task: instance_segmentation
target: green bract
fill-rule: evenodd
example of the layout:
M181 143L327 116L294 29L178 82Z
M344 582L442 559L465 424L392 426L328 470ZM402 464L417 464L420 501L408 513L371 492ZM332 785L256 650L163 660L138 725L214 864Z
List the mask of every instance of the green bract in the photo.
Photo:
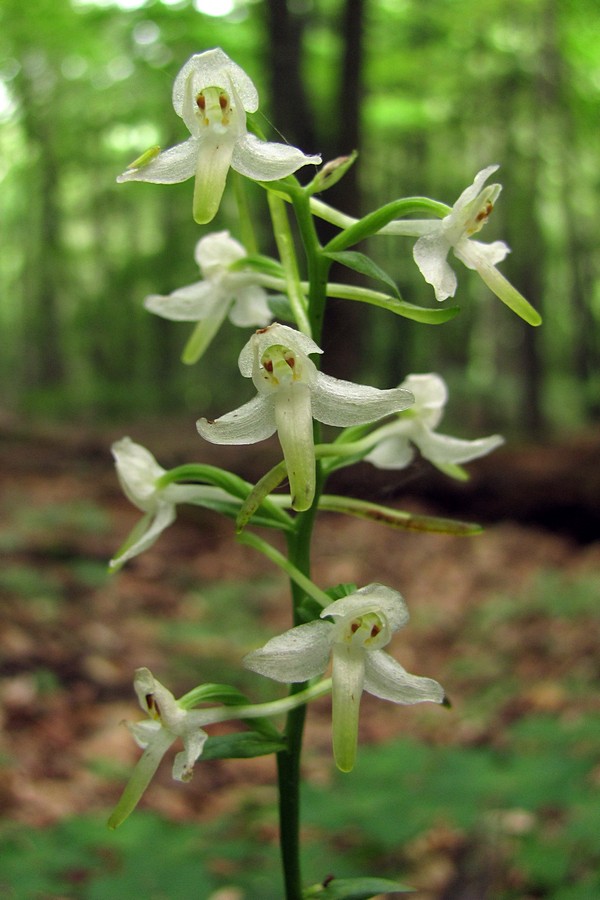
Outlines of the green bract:
M271 181L287 176L306 164L320 164L320 156L307 156L299 150L286 144L266 142L247 132L245 115L258 109L258 94L249 76L220 49L216 48L192 56L185 64L175 79L173 90L173 104L175 111L184 121L191 134L189 140L157 154L155 148L140 157L118 177L116 181L142 181L156 183L179 183L195 176L193 210L194 218L200 225L210 222L217 213L230 167L241 174L254 180Z

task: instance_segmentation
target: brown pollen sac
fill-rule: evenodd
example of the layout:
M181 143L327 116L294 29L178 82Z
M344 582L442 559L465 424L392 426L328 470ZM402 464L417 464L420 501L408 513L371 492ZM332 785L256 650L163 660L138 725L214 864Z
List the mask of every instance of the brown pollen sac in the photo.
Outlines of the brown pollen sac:
M219 103L220 107L224 112L228 106L229 101L227 95L223 93L222 92L219 96Z
M264 368L268 373L272 373L273 369L273 362L270 360L266 360L262 363Z
M158 705L155 698L154 694L146 694L145 698L149 713L155 713L158 718L160 718L161 713Z
M201 92L196 98L196 103L198 107L201 111L204 111L206 106L206 101L204 96Z
M493 205L489 200L483 209L477 214L476 219L477 222L481 222L486 221L493 209Z
M381 629L378 625L373 625L370 635L373 638L377 636L380 633Z
M355 621L351 623L350 629L353 634L357 632L359 630L360 626L360 622L356 621Z
M295 366L295 357L291 356L285 358L285 362L287 363L289 367L293 369Z

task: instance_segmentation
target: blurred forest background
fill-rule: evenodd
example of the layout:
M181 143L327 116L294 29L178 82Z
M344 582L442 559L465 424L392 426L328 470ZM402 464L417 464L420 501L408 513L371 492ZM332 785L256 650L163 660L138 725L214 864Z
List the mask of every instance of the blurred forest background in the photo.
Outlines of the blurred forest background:
M594 0L261 0L35 0L34 4L5 0L0 11L0 114L1 330L0 385L3 407L14 413L90 422L157 415L165 411L220 412L241 387L235 361L241 345L240 331L212 349L199 366L187 370L178 358L189 329L145 314L141 302L148 292L168 292L199 277L191 253L202 230L191 219L191 183L164 188L143 184L117 186L114 177L151 144L168 147L188 136L170 101L173 78L190 54L218 45L247 70L259 88L264 127L270 139L285 139L326 159L359 148L359 163L328 200L348 212L365 212L395 197L422 193L451 204L484 165L498 162L504 190L483 239L506 239L513 251L501 268L545 317L542 329L530 329L507 310L474 275L456 262L461 315L445 326L423 326L347 302L334 309L325 341L329 373L369 380L382 387L395 385L410 371L440 371L456 392L455 415L465 399L475 423L530 437L588 426L600 412L600 312L599 193L600 8ZM406 300L433 307L437 303L412 262L412 242L405 238L377 238L368 250L395 277ZM233 192L227 192L214 229L227 228L238 238ZM262 190L252 192L258 216L264 216Z

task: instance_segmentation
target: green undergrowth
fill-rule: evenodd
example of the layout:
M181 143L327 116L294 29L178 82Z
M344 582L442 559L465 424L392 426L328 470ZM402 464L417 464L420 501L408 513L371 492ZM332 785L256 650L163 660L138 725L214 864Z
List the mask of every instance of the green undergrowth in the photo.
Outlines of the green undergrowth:
M362 747L356 769L349 775L335 775L329 785L308 784L304 791L306 881L319 881L331 873L341 878L367 872L409 880L416 840L442 827L456 835L464 854L482 847L497 860L499 870L490 895L495 900L516 900L525 895L556 900L585 900L600 895L600 795L597 774L600 740L597 723L593 716L534 715L515 723L505 734L502 748L427 746L410 738L376 747ZM168 822L153 814L138 812L113 835L97 817L76 818L40 831L5 824L1 830L0 895L10 900L38 900L145 896L149 900L208 900L216 890L236 886L246 900L279 900L278 860L274 836L276 818L270 795L248 792L234 814L198 826Z

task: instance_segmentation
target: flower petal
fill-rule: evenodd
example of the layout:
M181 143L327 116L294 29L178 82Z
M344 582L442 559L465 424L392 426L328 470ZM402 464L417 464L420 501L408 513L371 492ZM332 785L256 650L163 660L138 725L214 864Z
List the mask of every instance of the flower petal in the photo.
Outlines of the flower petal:
M448 390L445 381L435 373L428 373L424 374L410 374L400 386L413 394L415 398L415 403L411 410L411 415L418 418L422 422L426 423L428 427L436 427L442 417L444 408L448 399Z
M232 85L242 102L244 109L248 112L255 112L258 107L258 94L252 80L240 66L233 62L221 48L215 48L192 56L184 65L176 77L173 88L173 104L176 114L185 119L186 93L189 93L194 101L199 92L208 87L217 87L229 91Z
M319 372L312 389L312 405L314 418L323 423L335 426L344 426L367 423L408 408L414 401L413 395L401 388L382 390L337 379Z
M472 184L467 187L461 194L455 203L451 214L452 216L458 213L480 194L485 183L492 174L499 169L499 165L495 164L482 169L478 172Z
M173 764L172 776L174 780L182 782L187 782L191 780L193 773L194 764L201 754L205 743L208 737L207 733L199 728L189 731L184 738L184 750L176 755Z
M416 263L426 281L433 286L437 300L441 301L454 296L457 286L456 276L446 259L450 246L442 230L420 237L415 244L413 250L413 256Z
M351 594L334 601L321 612L321 617L338 616L352 619L373 612L382 613L387 620L390 628L393 633L409 621L409 614L407 606L401 594L385 585L377 583L372 583Z
M223 301L224 297L218 286L208 282L202 281L180 288L167 295L150 295L143 300L145 309L166 319L173 321L199 321L207 318L215 305Z
M394 659L386 652L382 650L376 650L367 654L365 665L364 689L378 698L401 704L409 705L424 701L443 702L445 695L443 688L435 680L410 674Z
M229 311L229 320L238 327L260 326L264 327L272 321L273 315L268 304L267 294L265 290L257 285L249 284L237 289L236 298Z
M454 255L468 268L472 270L476 270L485 265L494 266L505 259L510 252L510 249L506 243L502 241L496 241L488 244L467 238L464 238L457 243L453 249Z
M244 666L250 670L284 683L302 682L323 673L327 667L331 648L332 624L319 621L314 621L304 625L297 626L271 639L261 648L251 652L244 657Z
M246 256L246 251L240 243L231 237L228 231L224 230L207 235L199 240L195 247L194 256L204 278L213 279L220 275L233 263L238 261Z
M128 436L112 444L111 448L119 481L124 492L129 500L140 509L145 512L153 510L155 506L156 480L165 474L165 469L160 466L153 455L143 446L134 442Z
M261 395L257 396L237 409L214 420L202 418L197 421L197 429L202 437L212 443L233 445L242 444L252 444L267 438L274 434L276 430L276 425L273 402Z
M291 350L295 353L309 355L316 353L323 353L320 347L309 337L293 328L276 322L266 328L261 329L254 334L242 349L238 359L238 363L241 374L245 377L252 377L254 369L255 361L260 359L268 348L275 345L281 345Z
M142 536L129 546L125 543L125 548L123 552L116 555L109 563L109 568L112 569L120 568L126 561L142 553L155 543L159 536L176 518L176 512L174 504L167 502L159 501L156 510L154 517L149 527Z
M414 457L414 451L407 435L397 434L392 434L387 437L382 439L363 459L378 468L391 470L396 469L402 469L408 466Z
M496 435L474 440L464 440L436 433L426 428L420 428L412 438L423 456L435 464L445 465L450 464L452 465L466 463L489 453L504 443L504 437Z
M136 181L165 184L182 182L190 178L194 174L198 152L198 141L194 138L189 138L188 140L160 153L146 164L136 168L130 168L117 177L117 182Z
M265 181L277 180L291 174L306 165L317 165L321 163L321 157L317 155L306 155L298 149L285 144L262 141L253 134L246 133L237 140L231 163L232 168L239 173L254 180Z

